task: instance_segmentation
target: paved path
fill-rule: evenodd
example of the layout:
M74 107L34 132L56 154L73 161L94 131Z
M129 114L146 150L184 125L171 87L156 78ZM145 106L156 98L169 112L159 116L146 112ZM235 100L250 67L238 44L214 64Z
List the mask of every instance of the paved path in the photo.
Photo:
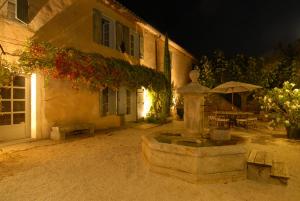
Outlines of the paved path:
M249 149L253 148L272 152L274 156L286 160L291 176L289 186L284 186L260 183L248 180L224 184L192 184L173 178L149 172L147 165L142 158L140 142L141 135L162 130L182 130L183 122L175 122L160 127L142 126L113 131L100 132L94 137L70 139L63 143L54 144L50 141L43 141L6 148L4 153L0 154L0 200L26 201L37 200L70 200L132 201L136 200L141 201L213 201L217 200L232 201L238 200L249 201L300 201L300 142L285 139L283 134L273 134L263 131L245 131L244 129L234 130L234 134L245 137Z

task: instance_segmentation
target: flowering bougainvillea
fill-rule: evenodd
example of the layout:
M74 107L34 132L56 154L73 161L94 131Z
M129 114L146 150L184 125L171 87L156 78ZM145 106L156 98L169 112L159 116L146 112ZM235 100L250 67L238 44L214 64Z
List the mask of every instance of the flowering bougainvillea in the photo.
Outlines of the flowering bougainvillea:
M276 125L280 123L284 123L286 127L300 128L300 90L295 88L295 84L289 82L285 82L282 88L275 88L267 92L265 96L259 98L261 105L262 109L266 110L269 114L269 116L272 120L272 125Z

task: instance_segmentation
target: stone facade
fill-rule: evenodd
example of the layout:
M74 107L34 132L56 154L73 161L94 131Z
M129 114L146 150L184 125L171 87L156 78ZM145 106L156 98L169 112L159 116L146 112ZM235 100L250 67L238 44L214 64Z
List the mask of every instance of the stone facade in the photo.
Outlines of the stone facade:
M108 57L112 57L125 60L133 64L141 64L160 71L163 71L164 36L160 32L115 1L99 0L64 0L60 1L52 0L43 0L37 1L29 0L28 24L22 23L16 20L6 19L7 5L0 9L0 39L14 43L21 43L16 45L12 45L4 42L0 43L7 52L11 53L22 48L25 41L30 38L34 38L41 41L47 41L61 47L73 47L85 52L96 52ZM58 122L67 122L65 123L77 122L94 123L97 129L120 126L122 118L128 122L137 120L137 93L136 89L127 89L123 87L117 97L118 101L117 105L120 110L125 111L123 107L126 103L126 90L130 90L131 102L131 113L120 116L116 114L111 114L104 116L101 114L102 92L92 92L85 89L78 90L72 89L71 84L65 81L51 80L46 83L42 76L38 74L37 78L36 95L36 118L30 121L36 121L34 138L48 138L50 133L50 128ZM102 15L113 23L119 22L126 26L132 31L138 35L143 37L144 45L143 57L132 56L126 53L122 53L114 47L106 47L93 42L93 17L92 12L94 8L100 11ZM191 69L192 65L195 61L194 57L170 39L170 50L172 53L172 78L175 88L182 86L188 82L188 73ZM6 0L0 0L1 4Z

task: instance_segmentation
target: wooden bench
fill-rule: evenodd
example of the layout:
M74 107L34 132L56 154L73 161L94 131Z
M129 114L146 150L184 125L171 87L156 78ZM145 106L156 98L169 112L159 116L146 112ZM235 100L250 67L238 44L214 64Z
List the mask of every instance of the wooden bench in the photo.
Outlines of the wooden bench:
M90 135L94 135L95 126L93 124L85 123L75 123L77 124L72 124L60 125L52 127L51 133L50 134L50 138L53 140L63 140L65 139L67 135L69 135L73 133L86 133Z

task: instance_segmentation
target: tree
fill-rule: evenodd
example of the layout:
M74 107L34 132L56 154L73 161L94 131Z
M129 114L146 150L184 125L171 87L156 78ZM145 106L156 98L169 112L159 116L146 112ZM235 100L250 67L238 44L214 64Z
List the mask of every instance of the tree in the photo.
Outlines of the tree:
M171 106L172 95L171 78L171 60L170 56L169 45L168 34L166 34L165 40L164 57L164 74L166 78L167 83L166 86L166 91L164 103L164 113L167 117L169 115Z

